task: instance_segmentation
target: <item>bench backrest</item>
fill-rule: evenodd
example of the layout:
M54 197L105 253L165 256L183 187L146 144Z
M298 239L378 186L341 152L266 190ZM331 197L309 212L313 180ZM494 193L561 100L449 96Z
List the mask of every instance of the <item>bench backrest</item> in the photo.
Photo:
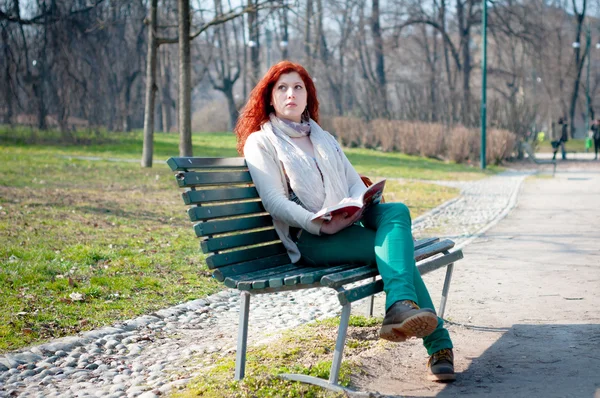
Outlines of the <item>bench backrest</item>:
M191 221L196 223L194 229L197 236L202 238L201 248L204 253L212 253L206 259L206 263L216 279L222 282L228 277L266 269L290 263L290 259L273 226L273 220L264 208L253 183L244 158L215 158L179 157L168 159L167 163L173 171L178 172L175 176L179 186L187 189L182 195L185 204L189 205L188 214Z

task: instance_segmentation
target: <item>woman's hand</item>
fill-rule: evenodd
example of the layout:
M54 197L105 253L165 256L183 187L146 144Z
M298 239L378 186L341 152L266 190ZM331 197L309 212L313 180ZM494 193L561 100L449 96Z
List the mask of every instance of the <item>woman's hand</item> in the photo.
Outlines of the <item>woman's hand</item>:
M321 234L334 234L349 226L353 224L361 218L364 211L361 209L352 216L348 217L347 213L338 214L333 216L331 220L323 222L320 230Z

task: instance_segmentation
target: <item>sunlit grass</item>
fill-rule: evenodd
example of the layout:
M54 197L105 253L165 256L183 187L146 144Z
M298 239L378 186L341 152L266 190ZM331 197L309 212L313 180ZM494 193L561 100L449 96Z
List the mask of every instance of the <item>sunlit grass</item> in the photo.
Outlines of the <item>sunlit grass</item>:
M170 134L157 134L155 142L154 168L141 168L137 162L141 155L141 133L121 134L102 133L101 144L93 144L91 139L77 145L28 144L23 138L30 130L13 132L0 127L0 200L0 352L20 348L29 344L94 328L213 293L223 287L210 277L172 173L163 161L172 156L178 156L178 136ZM404 177L429 179L480 178L486 175L473 168L431 160L350 148L348 154L360 173L368 171L371 176ZM457 190L421 182L389 181L385 194L387 201L402 201L408 204L414 218L458 194ZM234 135L226 133L194 135L194 154L198 156L236 156Z

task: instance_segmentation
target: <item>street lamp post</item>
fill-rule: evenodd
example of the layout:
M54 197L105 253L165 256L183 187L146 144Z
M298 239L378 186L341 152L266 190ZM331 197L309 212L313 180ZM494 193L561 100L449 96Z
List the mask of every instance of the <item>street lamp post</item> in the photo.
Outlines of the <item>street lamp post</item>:
M585 129L586 138L590 127L590 94L589 90L590 82L590 63L592 54L591 47L591 39L590 26L588 22L586 33L586 46L588 53L587 65L586 72L586 131Z
M486 107L487 98L486 100L487 72L487 0L483 0L482 19L482 39L483 43L482 48L482 85L481 108L481 168L482 170L486 168Z

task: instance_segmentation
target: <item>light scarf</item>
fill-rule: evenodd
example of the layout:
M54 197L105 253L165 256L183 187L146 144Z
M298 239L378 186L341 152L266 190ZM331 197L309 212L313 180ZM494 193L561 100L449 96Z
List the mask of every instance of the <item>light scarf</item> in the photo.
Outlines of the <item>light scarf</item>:
M315 156L314 160L301 149L293 143L291 137L302 137L308 135L298 131L275 116L271 113L270 121L263 124L261 128L275 147L278 156L290 181L290 187L307 209L312 212L317 212L323 208L337 204L343 199L349 196L349 191L341 149L333 137L322 129L317 123L310 119L310 136L314 149Z

